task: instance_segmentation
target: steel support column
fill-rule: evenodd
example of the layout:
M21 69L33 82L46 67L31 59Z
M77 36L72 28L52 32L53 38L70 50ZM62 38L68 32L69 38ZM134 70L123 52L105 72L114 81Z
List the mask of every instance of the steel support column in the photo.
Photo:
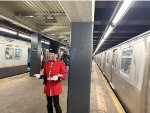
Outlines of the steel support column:
M71 46L70 55L71 53L70 60L70 70L69 75L68 92L68 100L67 113L89 113L90 111L90 89L91 73L92 55L92 23L88 22L75 22L71 23Z
M34 74L39 74L40 73L41 65L41 42L42 36L41 35L37 33L33 33L32 35L31 42L31 57L30 72L30 76L34 76Z

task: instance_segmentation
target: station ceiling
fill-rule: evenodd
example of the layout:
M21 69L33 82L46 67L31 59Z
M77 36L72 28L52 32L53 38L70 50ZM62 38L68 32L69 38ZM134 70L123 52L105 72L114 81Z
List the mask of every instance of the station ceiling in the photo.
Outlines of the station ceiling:
M150 12L149 14L150 8L150 1L135 1L132 5L128 11L117 25L112 32L104 42L100 48L97 53L101 52L110 48L120 43L136 36L150 29ZM94 22L93 41L93 52L94 52L98 44L98 43L102 36L107 26L116 7L119 3L118 1L96 1L95 4L95 11Z
M4 26L10 28L8 29L18 30L23 33L30 34L33 32L38 32L43 35L51 38L62 43L70 46L70 26L71 22L91 22L92 20L92 1L65 1L61 0L55 1L29 1L25 0L27 1L0 1L0 25ZM18 23L22 25L24 25L20 27L18 25ZM9 35L7 34L2 34L5 35Z
M70 22L68 18L63 9L58 1L0 1L0 14L3 15L0 17L0 21L4 26L4 24L10 27L17 28L16 24L12 22L6 21L2 16L4 16L8 18L24 25L28 27L29 29L29 31L24 29L20 29L19 27L19 30L25 30L26 33L30 33L30 27L32 32L33 31L39 32L45 35L46 36L50 37L55 40L63 42L64 40L64 44L70 37Z
M28 34L33 33L31 32L35 31L39 32L55 40L63 42L67 42L64 40L70 40L70 26L71 22L75 22L82 21L90 22L92 19L92 11L91 2L78 2L66 1L68 2L58 1L0 1L0 21L1 25L6 25L12 28L17 29ZM103 51L112 47L120 43L136 36L150 29L150 12L149 14L150 6L150 1L134 1L134 2L131 7L125 15L117 25L109 36L104 42L98 51L99 52ZM93 38L93 52L94 52L108 24L110 24L110 20L116 8L122 1L96 1L95 4L94 25ZM22 24L28 27L30 29L27 29L23 27L19 27L14 23L1 17L3 16L6 17L17 22ZM76 12L78 13L73 13Z

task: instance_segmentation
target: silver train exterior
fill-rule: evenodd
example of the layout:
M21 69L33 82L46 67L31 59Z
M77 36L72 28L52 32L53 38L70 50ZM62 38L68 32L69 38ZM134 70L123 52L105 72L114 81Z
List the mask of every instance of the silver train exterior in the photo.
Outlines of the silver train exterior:
M150 113L150 31L148 31L144 33L124 42L118 45L100 53L94 56L94 58L97 64L108 81L110 85L124 106L127 112L130 113Z

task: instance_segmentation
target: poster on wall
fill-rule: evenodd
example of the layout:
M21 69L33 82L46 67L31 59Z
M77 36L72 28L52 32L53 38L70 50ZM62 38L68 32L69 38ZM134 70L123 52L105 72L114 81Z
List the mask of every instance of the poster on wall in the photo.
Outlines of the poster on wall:
M21 59L22 51L20 48L15 48L15 54L14 58L17 60Z
M14 48L11 46L6 46L5 53L5 59L8 60L13 60L14 56Z

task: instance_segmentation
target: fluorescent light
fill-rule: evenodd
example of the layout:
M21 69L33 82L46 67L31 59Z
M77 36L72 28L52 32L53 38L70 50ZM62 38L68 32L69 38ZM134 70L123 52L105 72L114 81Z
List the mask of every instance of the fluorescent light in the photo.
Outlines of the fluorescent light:
M94 53L93 54L93 55L97 52L99 48L103 43L105 40L106 39L102 39L98 45Z
M104 40L105 39L109 36L113 29L112 25L111 27L110 25L106 32L104 36Z
M45 44L49 45L50 43L49 42L45 42Z
M124 0L124 1L119 10L114 18L112 22L113 25L115 26L119 21L125 14L128 9L131 5L133 1L134 0ZM95 54L98 50L105 40L110 34L114 28L115 27L110 26L109 27L105 33L103 38L99 43L93 55L95 55Z
M110 25L105 33L104 37L100 42L97 47L94 53L95 54L99 48L103 43L107 37L108 37L111 32L112 32L113 28L112 25L111 27Z
M98 48L104 43L105 39L102 39L99 44L98 47ZM97 50L98 50L98 49L97 48Z
M123 16L131 4L133 0L124 0L123 4L122 5L116 15L112 22L115 26L116 24Z
M4 28L0 27L0 31L6 32L12 34L17 35L17 32Z
M104 42L107 37L109 36L113 29L112 25L111 27L110 25L105 33L104 37L99 43L93 55L97 52L100 47Z
M106 40L102 39L101 42L101 44Z
M30 36L23 34L19 33L18 35L24 38L30 39L31 41L31 36Z
M45 43L43 39L41 42L41 43Z
M54 35L56 34L51 34Z
M41 40L41 43L49 45L51 43L49 41Z
M31 15L29 16L24 16L27 17L31 17L31 18L35 16Z

